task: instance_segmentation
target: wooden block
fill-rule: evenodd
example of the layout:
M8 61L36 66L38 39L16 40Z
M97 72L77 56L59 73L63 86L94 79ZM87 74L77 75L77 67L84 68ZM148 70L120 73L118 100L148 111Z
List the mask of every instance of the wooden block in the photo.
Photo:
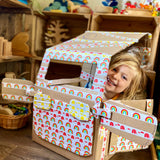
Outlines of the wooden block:
M29 53L29 47L27 43L29 39L29 36L27 32L21 32L19 33L13 38L11 42L12 42L12 49L13 55L20 56L32 57L31 56Z
M3 56L3 42L4 38L2 37L0 37L0 56Z
M8 42L8 55L11 56L12 54L12 42Z
M8 54L8 40L5 39L3 42L3 56L7 56Z

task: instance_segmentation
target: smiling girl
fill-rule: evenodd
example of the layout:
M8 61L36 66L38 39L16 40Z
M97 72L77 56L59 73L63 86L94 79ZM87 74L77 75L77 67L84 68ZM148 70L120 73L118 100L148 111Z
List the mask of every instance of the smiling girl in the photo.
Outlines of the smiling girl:
M132 49L130 50L121 52L113 56L111 60L110 65L108 72L108 74L106 80L104 96L104 100L115 99L142 99L146 98L146 93L145 91L147 78L145 73L141 67L141 57L137 50Z

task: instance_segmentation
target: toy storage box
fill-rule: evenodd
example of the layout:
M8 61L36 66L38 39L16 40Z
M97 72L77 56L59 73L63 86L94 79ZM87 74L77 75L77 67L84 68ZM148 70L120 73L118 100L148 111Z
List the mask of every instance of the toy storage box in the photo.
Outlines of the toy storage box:
M144 44L144 41L150 41L148 34L144 33L134 33L94 32L87 32L78 37L57 46L47 49L43 58L35 86L30 81L4 79L2 83L2 94L3 98L18 100L32 103L33 99L30 95L34 95L33 122L33 140L62 155L70 159L85 159L92 160L107 159L116 152L123 151L131 151L143 148L151 144L156 128L156 118L144 111L151 113L153 108L152 104L152 100L126 101L122 103L113 101L108 101L103 104L101 102L108 68L111 56L116 53L132 45ZM46 79L48 69L52 59L79 62L83 62L82 70L79 78L54 80L50 79ZM91 89L83 88L85 83L91 80L93 81ZM110 138L110 131L120 136L114 140ZM70 83L74 84L79 82L81 87L77 86L65 85ZM87 66L88 63L92 65ZM130 106L136 107L134 109Z

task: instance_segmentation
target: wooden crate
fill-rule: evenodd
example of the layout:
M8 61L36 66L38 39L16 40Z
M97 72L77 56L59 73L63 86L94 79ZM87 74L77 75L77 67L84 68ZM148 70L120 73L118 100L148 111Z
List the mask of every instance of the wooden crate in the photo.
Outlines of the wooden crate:
M109 31L128 32L148 32L152 34L152 42L151 46L152 50L152 54L150 57L150 62L153 66L152 69L154 70L156 62L156 56L158 44L159 35L159 31L158 18L153 17L149 17L131 16L124 15L108 14L104 14L94 13L92 18L91 27L91 31Z
M27 43L29 47L30 48L31 48L32 36L32 20L31 22L32 16L29 14L23 14L17 13L13 14L7 13L1 13L0 16L0 23L3 24L0 28L0 36L10 41L14 38L15 35L21 32L27 32L29 35L29 40ZM24 57L20 56L18 57L17 56L10 58L0 59L1 66L3 66L4 67L0 67L0 73L10 72L12 71L16 73L18 75L26 71L30 72L30 62L25 59ZM25 78L30 79L30 75L28 73L28 77Z
M69 35L69 39L71 39L83 33L87 30L89 30L91 17L91 14L87 14L69 13L64 13L48 12L46 11L42 13L46 16L38 15L37 14L34 20L35 25L34 30L34 50L35 54L42 57L44 53L44 49L49 47L45 47L44 38L46 30L47 22L50 20L58 20L62 21L65 25L69 30L67 34L68 37Z

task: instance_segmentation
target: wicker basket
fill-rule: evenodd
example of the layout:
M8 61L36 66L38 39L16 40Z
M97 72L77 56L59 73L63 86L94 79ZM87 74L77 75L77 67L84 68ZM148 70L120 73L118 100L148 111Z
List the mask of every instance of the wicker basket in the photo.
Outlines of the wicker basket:
M28 114L24 115L6 115L0 114L0 127L7 129L17 129L21 128L25 126L28 120L30 115L31 115L31 105L29 104L27 108L28 108Z

